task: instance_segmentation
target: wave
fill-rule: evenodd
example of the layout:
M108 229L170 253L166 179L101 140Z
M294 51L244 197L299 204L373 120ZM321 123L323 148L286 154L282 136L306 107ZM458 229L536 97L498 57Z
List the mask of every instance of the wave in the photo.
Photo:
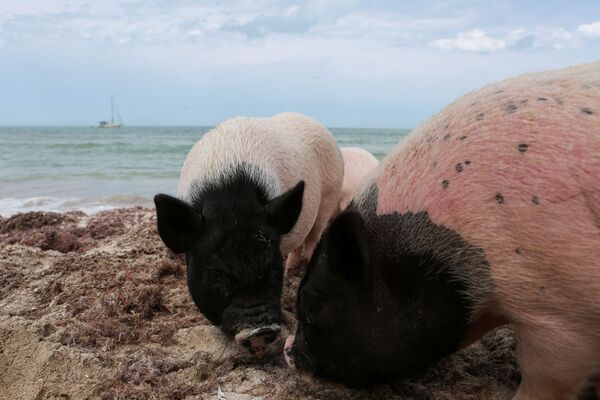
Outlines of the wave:
M82 211L88 215L103 211L119 208L136 206L153 207L152 199L143 196L127 194L117 194L108 196L95 198L55 197L4 198L0 199L0 216L5 217L9 217L15 214L36 211L50 211L55 212L78 211Z

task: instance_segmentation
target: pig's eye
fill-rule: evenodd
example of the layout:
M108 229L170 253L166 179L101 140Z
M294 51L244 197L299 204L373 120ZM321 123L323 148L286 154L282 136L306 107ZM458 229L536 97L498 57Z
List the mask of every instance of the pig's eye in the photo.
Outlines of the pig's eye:
M256 244L259 248L264 249L268 248L271 244L271 241L262 231L258 230L254 235L254 239Z

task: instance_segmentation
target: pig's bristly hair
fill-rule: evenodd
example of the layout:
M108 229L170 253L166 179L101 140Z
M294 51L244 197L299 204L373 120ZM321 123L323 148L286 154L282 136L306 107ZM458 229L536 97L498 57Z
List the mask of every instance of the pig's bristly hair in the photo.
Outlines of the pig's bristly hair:
M271 199L282 193L281 183L278 179L278 174L274 167L274 160L279 153L286 154L278 141L273 140L266 146L265 137L269 137L271 128L268 123L253 119L241 118L234 118L225 121L204 135L190 150L182 167L177 192L177 197L189 203L192 201L193 191L206 185L220 185L223 181L242 173L262 188Z
M256 166L245 163L237 164L227 168L213 178L208 180L203 181L199 179L192 182L183 199L190 204L199 204L204 196L210 193L222 192L226 193L230 196L235 196L241 199L250 196L256 199L261 206L265 204L270 200L279 195L281 191L278 186L274 177L270 177Z

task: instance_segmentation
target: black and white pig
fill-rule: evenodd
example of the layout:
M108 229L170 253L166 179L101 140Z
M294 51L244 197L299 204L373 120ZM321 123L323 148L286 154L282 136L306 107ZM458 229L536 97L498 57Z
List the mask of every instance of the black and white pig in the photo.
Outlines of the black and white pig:
M295 113L282 113L269 118L234 118L225 121L202 137L190 150L182 168L176 197L160 194L155 196L158 228L161 239L175 253L185 253L188 285L191 296L198 308L207 318L254 355L261 355L279 335L281 315L280 302L284 270L282 257L288 255L287 266L293 266L309 258L339 200L343 177L343 160L334 138L328 130L314 119Z
M354 197L349 209L334 219L317 248L298 292L297 311L299 326L295 336L286 341L286 359L301 370L353 386L384 382L422 370L442 357L462 348L498 325L509 323L514 327L522 379L515 400L574 400L581 389L600 374L600 62L561 70L527 75L492 85L464 96L421 125L382 162Z

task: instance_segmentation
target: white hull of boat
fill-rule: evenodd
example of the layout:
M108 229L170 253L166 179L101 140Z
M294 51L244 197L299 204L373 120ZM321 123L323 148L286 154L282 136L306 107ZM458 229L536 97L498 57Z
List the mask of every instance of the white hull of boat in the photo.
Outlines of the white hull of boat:
M99 126L99 128L120 128L122 125L123 124L115 123L100 123Z

